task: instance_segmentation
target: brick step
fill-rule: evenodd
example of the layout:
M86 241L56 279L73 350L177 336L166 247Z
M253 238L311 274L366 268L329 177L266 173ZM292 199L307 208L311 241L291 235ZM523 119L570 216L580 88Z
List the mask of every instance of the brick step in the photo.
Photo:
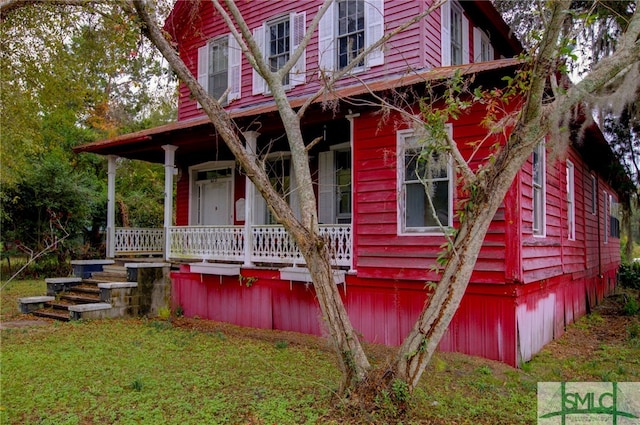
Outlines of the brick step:
M85 295L78 295L71 292L60 295L60 300L68 301L72 303L79 304L96 303L100 303L100 298L95 296Z
M70 319L69 310L62 310L51 308L41 308L30 313L35 316L53 319L61 321L69 321Z

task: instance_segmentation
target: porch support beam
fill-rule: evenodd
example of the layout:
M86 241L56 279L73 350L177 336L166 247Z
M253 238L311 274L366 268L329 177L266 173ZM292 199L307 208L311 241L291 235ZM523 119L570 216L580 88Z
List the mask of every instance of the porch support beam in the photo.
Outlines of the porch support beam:
M164 199L164 240L165 244L163 258L168 261L170 249L170 238L169 229L172 225L173 213L173 176L177 171L175 165L175 152L178 147L173 145L163 145L162 148L165 152L165 157L164 172L165 176Z
M253 243L252 227L253 223L254 207L256 192L255 187L247 175L245 183L245 221L244 228L245 232L244 247L244 266L252 266L251 256ZM245 147L250 157L255 158L256 154L257 138L259 137L260 133L253 131L248 131L243 133L246 143Z
M108 170L107 174L108 178L107 209L106 256L108 258L115 258L115 205L116 201L115 196L116 168L116 162L118 157L114 155L107 155L108 163Z

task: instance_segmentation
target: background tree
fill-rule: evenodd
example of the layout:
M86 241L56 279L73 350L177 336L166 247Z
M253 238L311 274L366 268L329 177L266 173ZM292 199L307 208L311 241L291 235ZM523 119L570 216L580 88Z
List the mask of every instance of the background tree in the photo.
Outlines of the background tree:
M106 211L106 161L98 156L73 154L71 148L76 145L175 120L174 81L159 56L130 24L127 17L106 13L112 6L104 4L86 9L62 6L55 2L40 2L37 7L18 8L9 14L3 13L0 23L0 95L4 112L0 115L2 171L0 179L2 242L18 240L35 250L44 244L39 229L47 224L46 208L69 218L67 230L73 234L58 251L62 263L71 248L77 258L102 255L100 251ZM137 191L127 191L122 202L128 209L132 224L162 222L163 189L156 180L163 167L123 160L120 164L127 172L118 174L118 184L124 187L136 187Z
M629 196L622 199L624 244L623 249L623 257L630 261L633 257L633 239L639 240L638 230L640 222L633 212L640 208L640 157L640 93L635 82L629 80L627 89L622 91L616 96L612 96L609 90L588 97L587 101L614 152L634 183L634 187L628 189ZM565 24L566 51L570 52L571 58L565 65L572 79L577 81L590 71L597 62L611 55L616 49L638 6L634 0L601 0L595 1L573 0L570 5ZM493 0L494 4L524 43L531 48L535 48L548 18L533 2L521 0ZM531 19L532 14L540 19ZM630 73L627 77L632 78L634 74Z

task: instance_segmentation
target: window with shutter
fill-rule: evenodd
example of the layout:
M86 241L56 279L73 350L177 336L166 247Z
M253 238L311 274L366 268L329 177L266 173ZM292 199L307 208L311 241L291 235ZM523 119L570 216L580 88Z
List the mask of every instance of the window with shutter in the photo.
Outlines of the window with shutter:
M293 13L267 22L253 31L253 35L257 45L261 47L264 58L271 72L276 72L285 65L303 40L306 29L306 13ZM289 73L283 77L283 85L291 87L304 83L306 79L306 52L302 52L301 56L296 62ZM253 94L263 94L268 93L268 88L264 79L254 69L253 74Z
M384 34L384 0L338 0L335 5L329 7L319 23L319 63L321 70L325 72L345 68L358 55L381 38ZM384 64L384 52L382 46L373 50L363 59L356 64L356 71Z
M241 80L241 63L242 55L238 44L231 34L210 40L206 45L198 48L198 80L208 94L217 99L224 105L233 100L240 98ZM221 99L222 95L227 92L226 98Z
M464 14L463 9L457 1L449 0L442 4L440 11L441 15L441 51L442 57L441 62L442 66L458 65L469 63L469 55L470 57L469 46L470 39L469 32L469 20Z

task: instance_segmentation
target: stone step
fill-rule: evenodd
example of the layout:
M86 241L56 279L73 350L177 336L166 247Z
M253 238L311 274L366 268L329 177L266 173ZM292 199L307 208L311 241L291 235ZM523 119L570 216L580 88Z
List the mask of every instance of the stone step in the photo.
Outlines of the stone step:
M114 278L118 280L122 280L122 278L127 276L127 272L126 271L122 272L108 272L102 271L104 272L96 272L92 274L91 279L100 279L98 280L112 279Z
M60 296L60 300L68 301L75 304L100 303L100 296L92 296L84 294L85 295L79 295L72 293L66 293L61 295Z
M99 296L100 294L100 290L97 283L84 283L82 284L74 287L68 292L73 293L87 294Z
M41 308L30 313L35 316L53 319L61 321L70 321L70 314L69 310L63 310L51 308Z
M126 273L127 269L122 265L115 264L113 265L107 265L103 266L103 272L112 273Z

